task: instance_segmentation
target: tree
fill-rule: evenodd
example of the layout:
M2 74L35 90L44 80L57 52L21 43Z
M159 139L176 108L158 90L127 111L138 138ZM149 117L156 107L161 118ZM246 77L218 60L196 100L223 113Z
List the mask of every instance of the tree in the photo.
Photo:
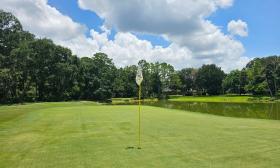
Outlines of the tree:
M150 65L150 73L149 78L151 90L151 94L149 94L153 97L162 98L166 98L168 94L172 93L174 90L171 89L175 89L177 93L177 88L179 88L180 82L177 80L179 79L178 76L175 76L176 74L174 67L169 64L156 62L156 63L153 64L152 62Z
M116 80L116 76L122 74L119 72L117 72L117 68L114 65L112 61L106 54L102 53L97 53L91 58L85 57L81 59L81 63L79 72L81 77L80 87L81 89L81 98L84 99L96 100L103 101L109 99L113 96L113 91L116 91L115 95L119 94L119 90L121 86L118 84L122 84L122 81L118 81Z
M126 81L125 78L126 78L125 73L123 69L124 68L119 68L121 69L117 69L116 73L116 77L113 83L113 96L116 97L126 97L126 92L125 87L126 83L124 82Z
M137 69L137 66L135 65L130 65L132 66L127 66L123 69L124 73L123 74L123 79L125 86L124 84L125 92L125 97L136 97L138 93L137 92L137 86L135 80L136 73Z
M277 56L274 56L266 58L266 65L264 69L265 78L268 86L269 92L271 96L271 97L276 96L278 89L278 84L277 80L278 80L277 70L280 65L280 62Z
M151 79L152 63L148 63L148 62L144 60L140 60L138 63L138 67L139 65L142 69L143 77L144 77L142 83L141 96L144 98L153 96L152 95L152 83Z
M22 26L18 19L12 14L11 13L0 10L0 53L5 56L8 57L13 49L17 48L21 40L21 36L20 34L23 30L22 31ZM6 59L5 62L6 60L8 64L8 62Z
M96 78L95 77L93 83L94 83L99 87L94 91L93 95L96 100L106 100L112 97L113 92L113 85L112 81L114 81L115 77L116 68L113 63L112 61L106 54L102 53L96 53L92 59L94 66L95 64L95 69L94 71Z
M278 66L276 70L276 80L278 88L277 93L278 97L280 94L280 89L279 91L280 81L280 66Z
M202 92L207 93L210 95L218 95L222 90L222 82L224 78L225 74L224 73L220 68L213 64L209 65L204 65L200 68L198 70L196 81L196 83L198 87Z
M55 46L54 49L53 54L54 52L53 57L50 58L53 66L50 70L50 74L48 78L48 86L49 96L48 94L49 99L56 100L56 101L63 100L78 99L80 96L80 88L78 84L79 73L78 72L80 61L76 56L73 56L71 50L68 49L60 46Z
M184 95L192 95L192 92L195 88L195 82L197 74L197 70L193 68L186 68L179 71L179 76L182 84L181 87L181 93Z
M83 57L82 59L81 57L81 64L79 68L80 79L79 86L81 89L81 98L84 99L93 99L94 95L93 96L94 91L99 87L93 83L96 81L95 70L96 68L94 64L92 59L87 57Z
M240 94L245 94L246 93L246 89L245 88L248 83L248 79L246 70L244 69L243 68L240 72L240 83L239 94L242 95Z
M2 78L0 80L6 81L5 84L9 83L5 88L5 92L10 94L4 94L9 97L5 97L8 102L13 102L24 101L27 96L27 92L29 88L28 82L30 81L27 71L28 71L27 63L30 52L28 48L29 43L34 40L34 35L28 32L22 30L22 26L18 19L13 15L11 13L0 10L0 69L2 69ZM3 74L4 72L8 74Z
M151 81L152 93L152 97L162 98L163 97L162 92L162 83L160 73L158 69L156 69L158 68L154 69L151 75Z
M223 87L226 92L231 93L240 94L241 92L240 90L241 86L240 88L241 82L240 80L241 76L241 71L237 70L235 70L231 71L228 75L227 74L224 80L223 81Z
M49 76L50 76L52 72L51 72L55 66L52 59L54 55L55 46L51 40L45 39L38 39L40 40L36 40L30 44L30 48L32 49L32 59L30 65L29 65L32 70L31 77L34 82L35 86L35 94L36 100L43 101L45 101L49 99L50 87L49 80Z
M13 94L11 89L11 85L15 85L14 84L12 77L12 73L9 69L5 68L6 69L0 69L0 102L4 103L8 103L13 101Z
M21 43L18 48L12 50L11 53L10 57L13 61L13 62L10 67L10 69L14 72L13 75L13 79L16 83L16 85L13 85L15 90L14 92L16 96L17 101L21 102L26 101L30 101L35 95L32 93L30 91L32 84L31 73L32 75L32 67L30 67L31 62L32 58L32 51L29 47L30 42L21 42Z
M182 83L178 72L175 71L175 72L171 74L170 80L170 84L171 94L180 94L182 86Z
M270 56L272 57L258 58L257 58L249 62L246 66L246 70L248 78L248 83L245 88L246 88L246 91L255 95L259 95L270 94L271 96L275 96L277 92L278 88L278 84L277 80L278 80L277 70L280 64L279 57L275 56Z

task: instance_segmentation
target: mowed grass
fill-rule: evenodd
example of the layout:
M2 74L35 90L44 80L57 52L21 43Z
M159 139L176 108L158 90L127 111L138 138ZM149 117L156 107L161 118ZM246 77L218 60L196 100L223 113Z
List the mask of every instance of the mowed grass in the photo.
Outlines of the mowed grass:
M219 96L170 96L170 101L174 101L193 102L216 102L235 103L243 103L260 102L271 102L270 97L264 96L251 96L245 95L241 96L235 95L223 95Z
M225 168L229 167L260 168L280 168L280 122L271 120L244 119L225 117L152 107L144 106L142 116L142 149L131 148L137 146L137 106L120 106L102 105L86 102L70 102L68 103L44 103L10 106L0 106L0 167L25 168L54 168L59 167L63 168L98 167L126 167L130 168L141 167L186 167Z

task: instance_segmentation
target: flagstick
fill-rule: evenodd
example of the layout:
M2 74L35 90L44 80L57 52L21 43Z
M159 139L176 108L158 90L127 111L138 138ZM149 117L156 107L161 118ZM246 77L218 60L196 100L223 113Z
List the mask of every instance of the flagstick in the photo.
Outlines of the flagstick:
M136 82L139 87L138 100L138 121L139 119L138 128L138 149L141 149L141 84L143 80L143 76L141 67L139 66L137 71L136 78Z
M141 149L141 136L140 138L141 130L141 83L139 86L139 94L138 94L139 96L138 100L138 104L139 108L138 106L138 111L139 117L138 115L139 119L139 123L138 127L139 125L138 136L138 149Z

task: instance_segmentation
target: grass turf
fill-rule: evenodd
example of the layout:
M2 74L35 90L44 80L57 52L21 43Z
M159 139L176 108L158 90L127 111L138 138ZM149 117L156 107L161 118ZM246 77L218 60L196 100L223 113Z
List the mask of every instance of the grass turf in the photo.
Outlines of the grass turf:
M170 96L170 101L174 101L193 102L218 102L237 103L242 103L259 102L271 102L270 97L262 96L250 96L242 95L244 96L232 95L223 95L219 96Z
M275 168L280 167L280 122L271 120L243 119L217 116L144 106L143 111L142 150L133 148L137 143L137 106L110 106L84 102L75 102L73 103L44 103L9 106L0 106L0 167L15 167L19 168L48 167L63 167L67 168L72 167L168 167L218 167L222 168L229 167L260 168L264 167Z

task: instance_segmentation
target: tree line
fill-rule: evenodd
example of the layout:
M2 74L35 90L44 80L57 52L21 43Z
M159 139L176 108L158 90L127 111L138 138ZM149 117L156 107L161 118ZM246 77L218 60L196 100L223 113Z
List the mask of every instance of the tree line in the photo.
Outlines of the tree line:
M150 63L144 60L139 61L138 65L134 65L118 68L114 64L112 60L105 53L97 53L90 57L84 57L80 58L72 54L71 50L55 44L50 39L41 39L37 38L32 34L23 30L22 26L18 19L12 14L4 11L0 11L0 103L9 103L35 101L56 101L79 100L94 100L101 101L108 100L113 97L137 97L137 87L135 80L137 66L142 66L144 79L142 94L144 98L156 97L157 98L165 98L172 94L193 95L214 95L230 93L237 94L269 95L273 97L279 95L280 77L280 56L273 56L262 58L257 58L251 61L241 70L234 70L227 74L219 67L213 64L209 65L204 65L199 68L187 68L176 71L172 65L165 63Z

